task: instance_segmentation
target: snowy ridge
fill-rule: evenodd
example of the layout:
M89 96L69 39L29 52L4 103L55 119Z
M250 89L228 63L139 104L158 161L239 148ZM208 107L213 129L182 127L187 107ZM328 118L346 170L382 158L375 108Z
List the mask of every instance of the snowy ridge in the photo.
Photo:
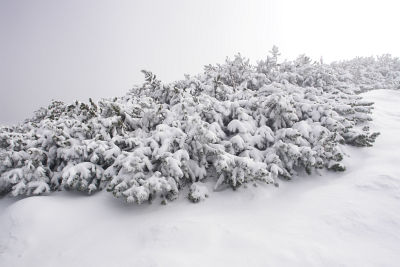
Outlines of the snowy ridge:
M130 202L141 203L161 197L163 203L176 199L181 191L194 183L212 181L216 190L225 185L235 189L245 184L261 182L278 185L278 178L289 179L303 170L311 174L315 169L346 170L342 160L344 156L340 144L359 146L371 146L378 134L370 131L367 122L371 120L372 102L362 100L356 93L380 86L387 88L398 88L400 79L400 64L398 59L387 56L376 58L360 58L350 61L330 64L314 63L302 55L296 60L278 64L278 50L274 46L270 57L254 66L246 59L239 55L221 65L207 66L202 74L169 84L163 84L152 72L145 71L145 84L134 87L125 97L86 103L77 102L69 105L56 101L47 108L40 109L33 118L20 125L0 128L0 193L25 196L45 194L59 190L76 190L90 193L105 189L117 197Z

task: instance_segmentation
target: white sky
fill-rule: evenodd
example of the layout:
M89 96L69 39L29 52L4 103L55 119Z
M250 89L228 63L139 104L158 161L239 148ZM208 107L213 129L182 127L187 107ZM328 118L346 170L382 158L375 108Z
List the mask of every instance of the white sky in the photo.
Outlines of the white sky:
M132 85L144 81L140 69L150 69L166 82L182 78L184 73L195 74L201 71L204 64L221 62L227 57L239 52L254 61L265 57L273 44L279 45L284 58L293 58L303 52L317 60L322 55L326 61L388 53L400 57L400 40L399 31L400 21L398 1L365 1L338 0L334 1L308 0L163 0L67 0L0 0L0 123L15 123L31 115L38 107L46 105L53 99L70 102L76 99L83 100L123 95Z

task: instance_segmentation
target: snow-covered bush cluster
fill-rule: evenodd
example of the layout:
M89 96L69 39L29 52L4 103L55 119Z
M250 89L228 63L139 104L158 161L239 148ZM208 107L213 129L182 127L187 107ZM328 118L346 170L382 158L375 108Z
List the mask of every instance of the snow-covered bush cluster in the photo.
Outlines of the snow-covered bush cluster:
M356 94L361 91L376 88L400 88L400 63L398 59L385 56L377 58L358 58L353 60L328 64L313 62L305 56L278 64L278 51L275 46L267 59L252 66L248 60L239 55L221 65L205 66L204 73L165 85L150 72L144 70L145 80L143 85L135 87L123 97L86 103L77 102L70 104L54 101L49 107L38 110L32 118L19 125L0 128L0 193L14 196L45 194L55 190L76 190L90 193L104 189L129 202L143 203L160 196L164 202L176 199L181 190L188 188L190 200L197 202L207 196L206 189L199 183L207 179L214 182L215 189L225 186L235 189L243 184L260 182L276 184L279 178L288 179L299 171L305 170L309 173L316 169L325 168L337 171L343 171L341 144L360 146L371 146L378 133L371 133L366 123L370 118L372 103L364 101Z

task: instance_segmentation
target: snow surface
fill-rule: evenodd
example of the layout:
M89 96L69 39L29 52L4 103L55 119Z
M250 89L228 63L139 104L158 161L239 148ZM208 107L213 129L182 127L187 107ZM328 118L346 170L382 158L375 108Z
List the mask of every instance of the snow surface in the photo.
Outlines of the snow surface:
M374 120L371 124L372 129L382 132L372 148L343 147L349 156L345 160L347 171L343 173L324 172L320 175L304 175L287 182L281 182L278 188L270 185L242 188L234 192L230 190L215 192L210 191L210 198L196 205L183 198L164 206L157 203L150 205L128 205L103 192L90 196L68 192L53 193L49 196L27 198L16 201L7 197L0 200L0 266L175 266L385 266L400 266L400 146L400 91L377 90L363 94L367 100L375 101Z

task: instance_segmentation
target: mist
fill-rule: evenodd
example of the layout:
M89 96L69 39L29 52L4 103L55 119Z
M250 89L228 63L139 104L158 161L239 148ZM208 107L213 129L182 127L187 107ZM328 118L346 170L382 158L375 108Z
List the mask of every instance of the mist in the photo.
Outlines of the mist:
M202 71L203 65L221 62L239 52L254 61L265 58L272 45L278 45L284 58L293 58L303 52L315 59L323 57L326 62L361 56L367 56L389 53L400 56L400 44L397 29L400 24L398 1L287 1L264 1L260 0L246 1L219 0L187 1L182 0L164 1L115 1L95 0L80 1L22 0L18 1L4 0L0 2L0 33L2 37L0 44L0 124L15 124L28 117L41 106L47 106L52 99L68 102L79 100L96 99L122 95L134 85L143 82L142 69L151 70L162 80L167 82L183 78L184 74L195 74Z

